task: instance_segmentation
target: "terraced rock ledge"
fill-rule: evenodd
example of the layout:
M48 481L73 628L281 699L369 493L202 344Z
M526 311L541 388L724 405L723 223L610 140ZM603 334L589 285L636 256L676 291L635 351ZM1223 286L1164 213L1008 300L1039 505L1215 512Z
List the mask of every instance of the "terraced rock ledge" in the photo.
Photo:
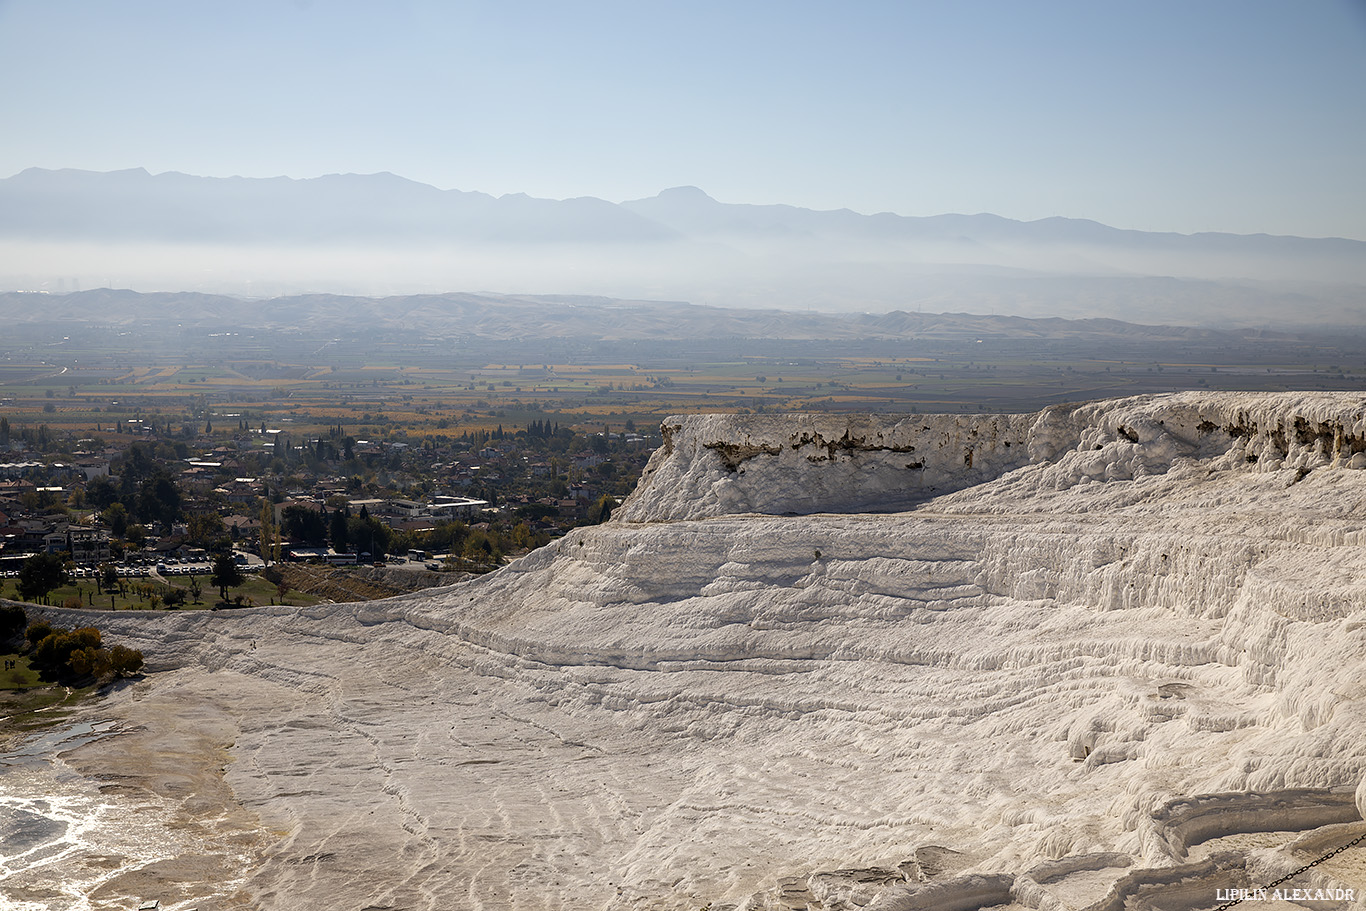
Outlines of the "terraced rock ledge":
M957 909L1214 908L1218 892L1264 885L1365 832L1358 789L1366 761L1366 470L1366 400L1342 395L1181 394L997 416L705 416L674 419L638 490L606 525L577 531L496 573L457 585L369 603L179 615L100 615L103 628L152 657L156 674L92 709L120 731L69 752L68 761L92 782L130 773L102 759L162 730L210 732L222 746L221 779L231 791L242 850L237 908ZM1354 847L1286 885L1355 895L1306 907L1366 907L1366 848ZM159 800L193 817L193 797L163 786ZM180 882L176 896L193 906L193 883Z

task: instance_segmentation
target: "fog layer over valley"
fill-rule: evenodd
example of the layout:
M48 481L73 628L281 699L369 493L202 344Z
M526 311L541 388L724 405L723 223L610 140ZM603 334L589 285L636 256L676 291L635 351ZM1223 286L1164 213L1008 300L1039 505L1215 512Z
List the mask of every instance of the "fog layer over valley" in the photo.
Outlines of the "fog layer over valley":
M456 586L374 603L173 615L98 614L100 628L146 653L157 672L88 710L119 732L62 754L64 764L94 782L120 781L124 800L160 800L168 816L129 820L128 825L213 827L205 862L236 890L213 907L412 908L1119 908L1137 896L1170 907L1213 907L1217 890L1262 885L1364 832L1353 794L1366 768L1366 693L1359 676L1366 650L1366 412L1358 395L1192 393L1111 401L1008 416L703 416L665 420L665 439L636 491L607 525L578 530L493 574ZM207 889L185 870L101 878L95 850L64 860L69 877L102 882L91 907L112 907L138 893L194 906ZM181 743L182 775L226 782L234 800L200 806L174 777L127 764L153 741L163 756ZM1366 850L1354 848L1300 876L1293 886L1366 890ZM5 884L14 891L52 875L40 867ZM37 896L30 907L69 907Z
M151 291L183 289L258 298L321 290L374 297L461 288L675 300L718 306L871 311L918 308L1034 316L1101 316L1139 321L1237 325L1356 324L1366 273L1366 243L1347 239L1138 232L1069 217L1020 222L988 214L908 216L722 203L691 186L667 190L654 197L617 204L594 198L553 200L442 190L388 174L327 176L309 180L194 177L178 173L51 171L34 168L0 182L0 289L66 291L105 286Z

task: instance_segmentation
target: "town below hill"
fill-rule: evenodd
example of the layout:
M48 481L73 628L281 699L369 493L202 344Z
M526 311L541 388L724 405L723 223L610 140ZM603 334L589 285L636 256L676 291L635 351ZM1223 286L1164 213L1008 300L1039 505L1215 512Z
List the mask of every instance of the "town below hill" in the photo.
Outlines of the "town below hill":
M519 429L497 427L438 441L359 440L339 430L307 436L242 421L218 430L209 422L195 435L155 422L117 422L110 433L78 440L10 429L6 419L0 435L10 461L0 462L0 596L74 606L113 608L188 607L367 599L452 581L451 573L483 573L580 525L600 523L636 481L658 437L629 427L570 427L539 420ZM320 565L310 572L280 566L299 563ZM375 565L407 571L375 574ZM206 589L216 587L221 597L205 599Z

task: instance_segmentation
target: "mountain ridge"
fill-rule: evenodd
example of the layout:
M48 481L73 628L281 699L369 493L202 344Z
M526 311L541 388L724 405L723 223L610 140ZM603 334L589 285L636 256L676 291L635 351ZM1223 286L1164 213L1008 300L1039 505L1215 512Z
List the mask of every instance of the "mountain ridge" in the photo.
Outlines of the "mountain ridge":
M57 180L78 180L89 190L96 182L116 180L166 184L196 182L205 186L270 187L314 188L328 185L361 187L367 184L435 197L560 204L582 202L629 210L658 208L659 204L684 200L690 203L719 206L733 212L758 213L794 213L804 217L835 217L883 223L894 222L910 225L938 223L966 226L1076 227L1135 237L1180 238L1256 238L1260 239L1340 242L1351 245L1351 249L1366 251L1366 241L1333 236L1310 237L1263 232L1243 233L1216 231L1179 232L1171 231L1149 231L1113 226L1090 218L1056 215L1032 219L1017 219L988 212L970 213L947 212L928 215L908 215L886 211L865 214L848 208L816 209L783 203L763 204L721 202L697 186L687 185L667 188L654 195L615 203L589 195L562 198L536 197L520 192L495 195L476 190L444 189L387 171L368 173L331 173L308 178L227 176L223 177L198 176L176 171L152 173L141 167L104 172L83 169L30 167L0 181L0 199L9 188L23 185L57 189ZM0 216L0 230L14 223Z
M615 203L589 196L561 200L440 189L387 172L305 178L206 178L136 169L109 173L31 168L0 183L0 288L37 289L57 284L214 292L253 297L318 290L374 297L475 288L522 294L581 294L639 300L673 299L729 307L864 311L921 308L1001 311L1023 316L1095 315L1146 322L1360 324L1366 276L1366 241L1257 234L1143 232L1060 215L1026 222L986 213L919 216L719 202L697 187L671 187L651 197ZM1158 279L1208 283L1172 291L1143 284Z

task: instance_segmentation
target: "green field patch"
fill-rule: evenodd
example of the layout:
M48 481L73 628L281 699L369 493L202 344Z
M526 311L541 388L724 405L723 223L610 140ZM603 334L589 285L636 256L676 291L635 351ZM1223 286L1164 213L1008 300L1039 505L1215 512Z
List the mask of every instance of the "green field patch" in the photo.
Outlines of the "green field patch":
M0 691L6 690L10 691L21 690L41 686L43 683L37 670L32 667L28 656L17 653L2 653L0 657L0 680Z

